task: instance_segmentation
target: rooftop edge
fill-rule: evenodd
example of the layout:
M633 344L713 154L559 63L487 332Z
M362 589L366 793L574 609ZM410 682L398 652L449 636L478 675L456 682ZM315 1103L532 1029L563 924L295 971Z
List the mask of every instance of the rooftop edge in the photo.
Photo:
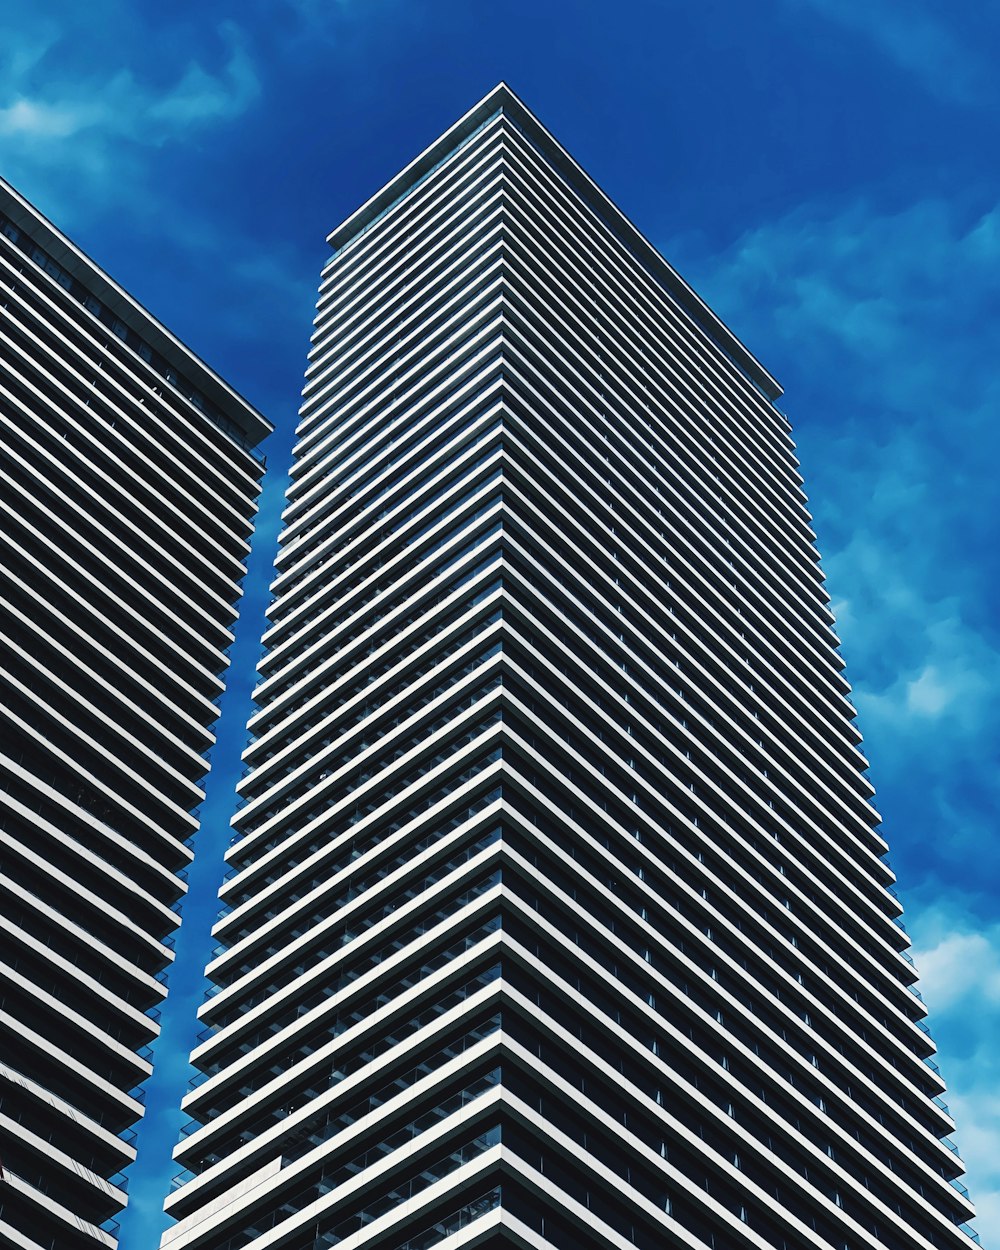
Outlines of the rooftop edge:
M0 176L0 211L31 238L74 278L86 286L126 325L133 330L192 383L236 426L244 433L249 447L254 447L274 429L273 424L136 300L9 183Z
M327 242L337 252L362 232L498 111L506 114L526 134L616 238L638 259L727 358L773 403L784 392L780 384L602 190L503 81L328 235Z

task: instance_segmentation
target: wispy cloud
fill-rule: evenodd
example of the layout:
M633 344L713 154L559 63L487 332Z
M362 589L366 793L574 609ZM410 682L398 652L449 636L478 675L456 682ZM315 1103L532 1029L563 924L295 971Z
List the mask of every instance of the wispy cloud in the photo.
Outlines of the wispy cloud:
M165 93L148 99L147 116L161 134L172 134L179 128L231 119L243 115L260 95L259 79L239 28L230 21L222 25L221 32L228 47L228 54L218 73L210 73L197 61L190 62L175 85Z
M832 22L856 32L871 42L902 68L911 72L938 98L968 105L998 98L994 64L975 45L964 40L956 33L955 22L938 16L924 0L786 0L792 7L811 9Z
M211 33L218 52L210 61L206 53L173 55L171 48L161 49L154 31L117 19L112 2L102 16L109 30L122 26L121 43L108 42L103 56L93 57L87 30L77 29L71 13L60 32L46 22L12 35L0 57L0 155L8 178L26 179L32 187L51 185L55 194L72 184L77 197L109 198L120 196L129 179L141 180L145 167L142 154L174 141L189 141L201 131L245 115L261 95L258 74L241 29L231 21L220 22ZM143 45L157 48L156 77L135 67L143 61L137 54Z
M229 21L220 27L220 34L227 49L225 60L214 73L209 71L195 58L183 66L173 84L160 88L139 79L131 69L121 69L103 78L69 75L62 81L49 79L43 86L33 88L26 80L32 77L39 60L27 52L15 53L11 66L18 71L7 79L7 104L0 108L0 135L31 139L76 137L95 130L105 137L124 137L141 144L158 145L190 128L239 116L258 98L260 88L257 76L238 27Z
M935 197L890 213L864 202L807 204L738 240L720 256L696 255L693 240L668 250L707 298L769 363L785 384L844 650L910 924L922 951L919 962L958 1122L957 1140L967 1161L983 1228L1000 1227L1000 1084L1000 928L995 925L1000 876L996 820L1000 795L995 756L1000 737L1000 597L993 576L1000 535L995 474L1000 386L993 357L982 349L982 328L994 316L1000 266L1000 210L970 213ZM943 881L968 881L962 897L944 898Z

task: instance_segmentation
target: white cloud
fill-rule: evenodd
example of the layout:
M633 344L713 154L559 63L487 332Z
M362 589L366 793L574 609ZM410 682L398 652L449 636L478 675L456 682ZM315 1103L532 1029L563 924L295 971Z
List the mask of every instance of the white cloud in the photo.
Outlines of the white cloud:
M986 932L953 931L946 934L931 947L920 954L919 967L925 994L938 1013L954 1010L971 998L977 1009L1000 1008L1000 927Z
M976 930L969 900L955 895L928 907L913 918L916 963L921 975L921 986L929 1008L931 1028L941 1048L943 1073L949 1088L947 1099L957 1125L955 1137L969 1170L966 1180L977 1209L976 1227L986 1237L986 1245L995 1245L988 1234L1000 1228L1000 1054L996 1041L1000 1033L1000 924Z
M956 700L958 692L953 684L943 680L939 669L933 665L926 665L917 678L908 682L906 688L906 708L909 712L932 717L940 715L949 705L953 705Z
M6 107L0 108L0 135L22 135L34 140L39 139L66 138L77 132L84 123L80 109L34 101L19 97ZM93 114L92 108L86 112Z

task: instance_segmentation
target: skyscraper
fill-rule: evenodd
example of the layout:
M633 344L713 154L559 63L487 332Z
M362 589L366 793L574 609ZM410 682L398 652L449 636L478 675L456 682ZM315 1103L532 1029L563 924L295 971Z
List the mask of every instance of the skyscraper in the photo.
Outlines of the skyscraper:
M5 182L0 184L0 598L0 1247L21 1250L79 1250L116 1245L114 1216L126 1202L121 1172L134 1156L130 1128L138 1119L172 942L210 743L262 466L253 450L269 424Z
M778 385L507 88L501 85L334 232L322 281L244 783L196 1064L204 1077L190 1095L168 1250L552 1246L923 1250L967 1245L967 1201L906 946L798 471Z

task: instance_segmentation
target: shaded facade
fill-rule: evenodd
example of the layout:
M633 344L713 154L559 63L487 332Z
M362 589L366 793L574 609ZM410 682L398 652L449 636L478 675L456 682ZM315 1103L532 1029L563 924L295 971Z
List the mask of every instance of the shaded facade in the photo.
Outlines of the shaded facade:
M7 184L0 185L0 939L0 1246L29 1250L79 1250L117 1245L115 1216L126 1203L122 1171L134 1157L133 1139L165 984L206 765L263 465L253 448L269 429L268 423Z
M578 1248L964 1248L969 1207L903 932L787 421L775 405L781 388L503 85L329 237L335 253L324 269L247 761L196 1064L203 1076L190 1096L168 1250L503 1246Z

